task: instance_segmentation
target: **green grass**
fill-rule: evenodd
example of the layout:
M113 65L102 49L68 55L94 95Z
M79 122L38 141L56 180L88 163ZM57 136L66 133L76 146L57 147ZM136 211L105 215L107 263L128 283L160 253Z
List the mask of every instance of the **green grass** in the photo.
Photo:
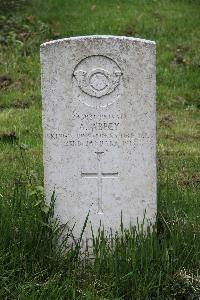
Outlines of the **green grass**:
M0 20L1 31L0 82L1 93L0 98L0 241L0 299L161 299L200 299L200 279L198 273L200 269L200 171L200 122L199 115L200 105L199 46L200 34L199 1L191 0L119 0L60 0L8 1L2 0L0 6L2 13ZM155 40L157 44L157 123L158 183L159 187L157 233L154 229L145 236L141 233L136 234L133 228L128 231L122 230L121 235L114 237L114 247L107 241L102 232L96 244L93 264L77 250L71 249L63 254L62 249L55 246L62 229L57 223L51 223L51 213L44 204L42 192L43 179L42 156L41 102L40 83L39 45L45 41L64 37L91 34L102 34L125 35Z
M20 187L5 201L0 201L0 299L142 299L199 299L200 283L198 274L200 258L199 246L200 242L200 216L196 214L199 207L198 199L193 191L181 193L176 187L170 188L165 185L159 187L159 210L157 224L158 231L155 227L145 233L141 229L138 233L136 228L125 229L121 225L121 232L106 238L102 229L93 241L94 248L93 259L88 259L87 253L82 253L78 244L73 249L69 244L67 234L63 247L57 246L63 229L56 220L52 221L53 209L53 198L51 208L47 211L39 190L34 193Z

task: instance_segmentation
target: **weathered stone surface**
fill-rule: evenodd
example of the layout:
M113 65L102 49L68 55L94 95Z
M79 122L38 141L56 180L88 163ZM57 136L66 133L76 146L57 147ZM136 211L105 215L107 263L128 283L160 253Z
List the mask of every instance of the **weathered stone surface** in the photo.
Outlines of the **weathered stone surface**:
M43 113L45 189L48 200L54 189L57 197L55 212L63 223L68 222L71 226L76 222L74 234L79 236L87 214L90 209L90 219L95 233L101 221L106 229L118 230L120 225L120 216L122 211L124 227L142 221L145 213L146 219L154 221L156 210L156 137L155 104L155 42L132 38L108 36L91 36L87 37L68 38L41 44L42 83ZM90 236L90 227L88 223L85 235Z

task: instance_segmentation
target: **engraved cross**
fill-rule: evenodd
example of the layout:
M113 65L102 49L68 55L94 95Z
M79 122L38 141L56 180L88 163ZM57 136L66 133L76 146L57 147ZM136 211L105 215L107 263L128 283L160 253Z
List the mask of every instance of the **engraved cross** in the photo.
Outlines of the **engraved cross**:
M83 177L92 178L97 178L98 190L98 197L97 201L98 205L98 214L103 214L102 192L103 184L103 178L114 178L118 177L119 173L117 172L112 172L106 173L101 171L101 160L102 154L105 152L94 152L97 154L98 166L98 172L89 173L83 172L81 172L81 176Z

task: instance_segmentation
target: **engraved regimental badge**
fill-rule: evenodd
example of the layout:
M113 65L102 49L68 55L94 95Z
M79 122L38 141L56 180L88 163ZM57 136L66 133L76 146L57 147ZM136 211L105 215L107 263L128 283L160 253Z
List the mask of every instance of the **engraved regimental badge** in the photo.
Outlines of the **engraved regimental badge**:
M105 56L99 55L95 55L83 59L75 68L73 75L76 80L77 84L79 88L83 93L87 95L87 97L82 96L82 100L79 100L89 106L98 106L103 107L108 105L114 102L116 97L111 100L111 99L104 100L100 100L100 98L104 97L114 92L120 83L120 79L122 75L122 72L116 62L109 58ZM87 99L88 96L93 97L93 100ZM98 98L100 101L96 102L94 98Z

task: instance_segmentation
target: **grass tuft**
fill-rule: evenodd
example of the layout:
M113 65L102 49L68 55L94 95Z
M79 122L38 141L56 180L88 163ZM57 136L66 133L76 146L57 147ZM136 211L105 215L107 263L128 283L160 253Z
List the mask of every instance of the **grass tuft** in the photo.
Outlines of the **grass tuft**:
M160 207L156 224L144 232L136 227L126 228L122 225L120 233L112 233L105 235L103 228L99 228L99 234L93 238L93 252L89 257L87 250L81 249L81 235L79 242L75 246L70 246L73 234L67 226L60 225L58 220L53 218L55 198L52 194L52 200L48 209L44 210L44 201L40 193L30 195L24 187L16 188L12 196L5 201L1 197L0 206L0 287L0 299L43 299L47 297L54 299L164 299L198 299L200 291L200 284L198 272L200 265L200 253L198 249L200 244L200 214L197 217L196 208L192 206L193 217L189 216L188 209L191 205L192 193L183 194L174 187L167 186L167 192L166 186L159 189L159 201ZM87 222L87 215L82 233ZM182 207L178 206L181 201Z

